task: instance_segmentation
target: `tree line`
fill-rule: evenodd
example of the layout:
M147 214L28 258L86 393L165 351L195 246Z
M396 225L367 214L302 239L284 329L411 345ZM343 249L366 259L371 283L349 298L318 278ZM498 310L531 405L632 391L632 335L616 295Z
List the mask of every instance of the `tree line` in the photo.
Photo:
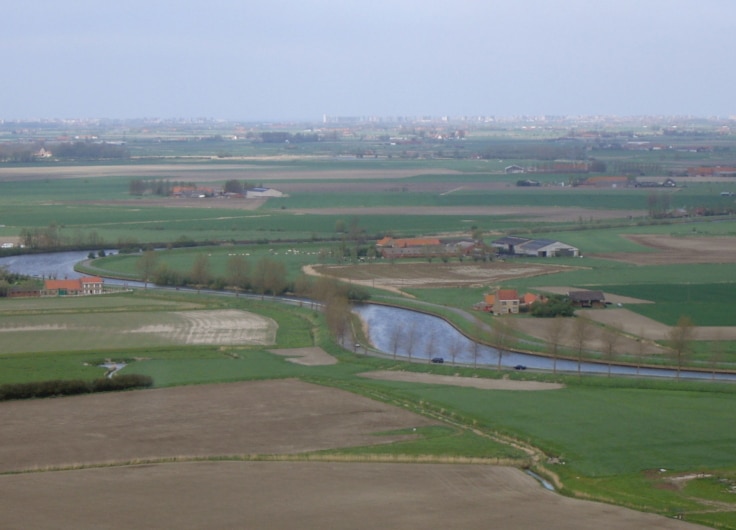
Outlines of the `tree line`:
M343 289L321 282L314 283L309 276L302 275L293 282L289 281L286 267L283 262L264 256L254 263L240 255L230 256L226 263L226 271L224 275L213 274L208 254L201 253L197 254L190 269L184 273L160 261L160 256L155 250L144 251L136 264L139 274L145 285L152 283L162 286L205 288L218 290L229 289L233 291L275 296L290 293L322 301L321 292L344 292L345 297L351 300L364 300L368 298L368 292L361 287L352 285Z
M285 265L281 262L265 256L254 263L239 255L230 256L227 261L225 275L213 275L208 255L201 253L197 255L189 271L182 273L159 261L159 254L150 250L143 253L137 263L138 271L146 288L149 282L162 286L189 287L199 289L233 290L237 293L245 292L263 296L268 295L277 296L289 293L305 298L305 303L319 304L323 311L328 329L343 346L347 337L352 337L350 326L350 303L367 301L371 296L365 288L352 284L346 284L330 277L314 277L302 274L292 282L289 281Z

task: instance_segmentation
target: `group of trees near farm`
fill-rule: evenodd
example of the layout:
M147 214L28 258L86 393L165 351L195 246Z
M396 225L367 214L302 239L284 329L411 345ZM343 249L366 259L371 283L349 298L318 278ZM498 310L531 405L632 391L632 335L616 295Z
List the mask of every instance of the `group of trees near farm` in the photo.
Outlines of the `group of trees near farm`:
M621 351L621 342L626 333L617 326L601 326L582 316L576 316L570 320L558 314L553 316L552 321L546 326L543 339L546 343L547 355L553 360L553 373L557 373L557 360L563 355L569 359L572 355L577 360L579 376L581 372L581 364L588 358L596 358L606 363L608 368L607 375L611 377L611 369L617 360L626 355L628 361L638 367L644 364L646 339L642 336L637 338L638 351ZM689 316L682 316L670 330L667 338L662 344L668 348L671 364L676 368L676 378L679 379L681 371L688 363L693 352L693 342L695 338L695 327ZM587 350L587 346L593 337L599 351L594 353Z
M325 303L336 293L350 300L367 299L367 291L357 286L338 287L334 281L321 280L316 282L306 276L301 276L291 283L288 277L286 267L281 261L265 256L253 262L240 255L230 256L226 263L226 271L224 275L215 275L212 271L209 256L203 253L196 254L190 270L184 273L160 262L160 256L156 251L150 250L142 253L136 265L140 276L146 286L150 282L163 286L184 286L196 288L229 289L238 292L247 292L262 295L281 295L288 292Z
M8 297L11 289L19 288L22 289L34 290L38 288L38 281L20 274L10 272L6 267L0 267L0 298Z
M160 196L170 196L174 187L196 187L195 184L183 181L179 182L166 179L131 179L129 186L129 192L131 195L140 196L150 194Z

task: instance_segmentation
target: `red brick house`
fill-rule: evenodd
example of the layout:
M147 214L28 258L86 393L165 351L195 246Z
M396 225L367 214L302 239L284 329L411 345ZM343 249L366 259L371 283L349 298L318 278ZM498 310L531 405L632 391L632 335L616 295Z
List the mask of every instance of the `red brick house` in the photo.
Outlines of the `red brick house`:
M77 279L55 280L46 280L44 283L44 296L79 296L101 294L103 293L103 280L98 277L83 277Z

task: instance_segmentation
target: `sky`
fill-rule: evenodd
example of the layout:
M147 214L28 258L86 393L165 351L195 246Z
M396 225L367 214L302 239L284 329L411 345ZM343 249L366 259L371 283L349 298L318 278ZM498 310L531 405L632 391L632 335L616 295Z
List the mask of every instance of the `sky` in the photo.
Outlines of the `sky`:
M736 0L348 0L23 0L4 4L0 37L0 119L65 118L207 118L237 120L319 120L324 116L384 116L653 115L736 116L736 69L731 62L736 52Z

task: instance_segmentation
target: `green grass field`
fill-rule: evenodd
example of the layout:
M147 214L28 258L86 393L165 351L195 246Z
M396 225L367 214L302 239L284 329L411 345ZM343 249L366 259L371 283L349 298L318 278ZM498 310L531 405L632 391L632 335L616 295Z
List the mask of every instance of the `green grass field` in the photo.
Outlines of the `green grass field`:
M140 291L132 294L98 297L0 301L0 383L99 377L104 371L96 365L108 358L129 361L125 371L153 376L157 386L293 377L342 388L450 419L461 426L427 431L421 440L407 444L350 450L360 454L383 452L441 456L476 456L521 459L518 452L474 435L466 427L504 434L525 441L566 463L546 465L564 481L565 491L660 513L688 512L690 520L736 529L736 512L708 513L707 499L734 503L718 481L736 476L736 389L729 385L557 377L568 385L564 390L526 393L368 380L355 375L371 369L431 370L439 373L497 377L494 371L418 365L353 355L330 341L321 316L310 310L224 297ZM284 262L290 279L296 279L303 265L335 261L328 255L339 247L338 223L351 223L351 215L320 214L321 209L419 206L488 208L489 215L362 215L356 219L367 241L385 235L469 234L480 228L487 242L506 233L557 239L581 248L584 259L556 259L553 264L571 266L569 272L510 281L503 285L525 291L547 286L576 286L654 301L626 307L670 326L683 314L704 326L735 326L733 264L640 266L589 257L598 253L652 251L625 238L624 234L656 234L679 237L736 236L736 221L732 218L648 224L641 219L590 220L556 223L520 216L492 215L493 206L576 207L646 211L650 191L564 189L556 185L575 175L540 174L538 179L550 187L529 190L514 187L518 176L501 174L509 159L401 160L401 148L393 151L396 158L358 161L332 158L345 144L301 145L299 153L331 156L303 160L209 161L202 166L213 176L228 165L240 165L246 180L250 170L258 170L264 184L278 188L285 171L292 171L294 182L306 172L331 171L331 178L313 178L314 183L336 182L335 173L356 169L413 171L414 175L401 180L385 179L386 186L400 183L419 190L422 183L497 182L503 185L493 190L458 191L447 195L423 191L358 193L300 192L253 211L221 207L149 207L147 198L131 199L128 176L0 181L0 237L16 237L22 229L42 229L52 224L67 242L86 242L94 233L110 247L121 243L223 242L227 245L161 251L159 261L185 274L199 254L206 252L213 275L223 275L230 254L245 256L252 265L263 256ZM279 323L273 348L319 346L340 359L337 365L305 367L268 353L269 346L238 344L185 344L128 330L149 325L176 326L179 313L234 310L254 312ZM681 169L704 162L722 162L723 154L601 153L609 165L637 162ZM718 192L736 188L734 183L693 182L670 194L672 208L718 207L729 204ZM469 309L490 287L480 284L460 289L410 289L417 305L425 301L444 306L448 316L454 307ZM123 277L137 278L137 254L98 259L93 265ZM684 489L662 488L662 479L670 473L710 472L716 479L691 481ZM292 155L282 146L243 144L237 148L244 155ZM213 147L170 142L160 146L159 154L205 153ZM466 148L511 149L513 141L494 139L498 132ZM717 344L701 342L695 348L698 359L707 359ZM137 154L154 154L151 143L130 141ZM548 379L552 376L514 373L507 376ZM314 214L296 216L291 210L313 208ZM518 164L533 165L528 148ZM173 158L159 163L175 166L185 162ZM231 245L235 241L258 241L251 246ZM374 291L374 297L386 300L392 296ZM99 201L132 201L123 206ZM735 351L732 341L723 350Z
M106 320L110 314L120 322L132 323L131 318L150 322L164 320L173 308L247 308L275 319L286 332L278 335L276 347L302 347L317 344L340 359L339 364L327 366L304 366L291 363L259 346L161 346L120 342L111 344L103 351L95 348L98 339L92 335L78 335L75 351L0 354L0 384L55 378L98 378L103 370L95 365L106 359L127 360L126 372L153 376L156 386L295 377L322 384L332 385L427 412L434 411L466 426L523 440L565 463L546 466L562 477L568 493L577 492L639 508L659 512L697 510L702 506L697 499L720 498L723 494L716 486L703 487L694 492L661 490L646 473L666 468L668 474L706 471L723 477L736 468L736 430L736 387L727 384L687 383L599 378L556 377L566 383L566 389L537 392L494 391L438 385L391 382L359 378L355 374L374 369L401 369L493 377L502 375L490 370L433 366L355 355L332 344L319 326L319 315L310 310L236 299L183 293L138 293L112 297L21 301L29 314L17 317L6 306L14 301L0 303L0 327L21 318L30 323L39 318L89 320L94 310L104 308L100 316L106 325L121 326ZM518 459L521 455L507 446L486 442L465 430L451 435L452 431L427 432L422 440L406 444L337 452L348 454L399 453L403 454ZM553 376L523 374L543 380Z

